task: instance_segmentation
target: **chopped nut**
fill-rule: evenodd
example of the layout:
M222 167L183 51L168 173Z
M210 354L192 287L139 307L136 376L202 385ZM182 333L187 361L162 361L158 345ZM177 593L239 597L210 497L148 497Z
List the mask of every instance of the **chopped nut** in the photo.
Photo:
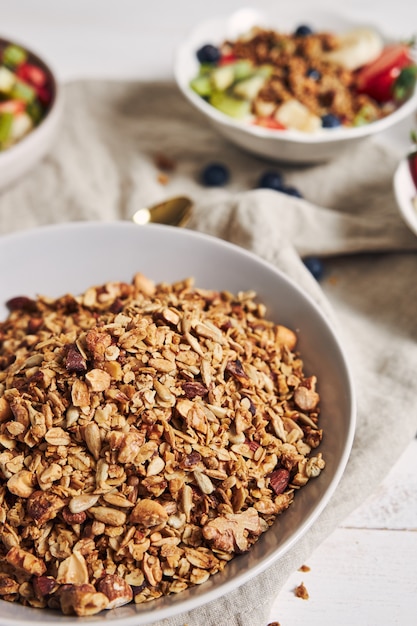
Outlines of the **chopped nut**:
M24 498L28 498L33 492L35 488L36 481L35 477L33 473L27 470L22 470L11 476L7 482L7 487L10 492L15 495Z
M46 565L42 560L31 553L17 547L12 547L7 553L5 559L11 566L18 570L24 571L25 573L36 576L40 576L44 574L46 570Z
M295 596L304 600L308 600L309 599L309 595L304 583L300 583L294 590Z
M53 493L47 493L38 490L32 493L27 502L27 513L35 522L38 526L42 526L50 520L54 519L59 511L64 508L65 502L58 496Z
M89 584L82 585L69 585L62 589L59 593L61 609L64 615L75 615L82 617L94 615L100 612L107 607L109 602L107 597L102 593L96 592L94 586Z
M83 494L78 496L74 496L70 501L68 506L71 513L76 514L87 510L93 506L98 502L100 496L93 494Z
M168 514L165 508L157 501L149 499L142 499L144 500L139 500L135 507L130 514L130 522L134 524L139 524L147 528L164 523L168 520Z
M104 594L108 598L109 604L104 608L110 609L122 606L132 601L133 597L133 592L132 588L124 579L117 575L109 574L99 580L97 586L98 591Z
M85 376L88 385L93 392L99 392L104 391L110 387L111 382L111 378L110 374L106 371L101 369L95 368L97 369L90 370Z
M68 584L81 585L89 582L89 578L87 566L85 559L81 553L74 550L70 556L60 563L56 579L59 584Z
M258 512L253 508L248 508L245 512L236 514L228 514L224 517L219 517L207 523L203 528L203 535L215 548L227 552L232 552L236 550L243 552L249 548L246 530L250 531L258 536L262 532Z
M97 521L102 522L109 525L118 527L124 525L126 521L126 513L110 507L102 506L95 507L90 507L89 511Z

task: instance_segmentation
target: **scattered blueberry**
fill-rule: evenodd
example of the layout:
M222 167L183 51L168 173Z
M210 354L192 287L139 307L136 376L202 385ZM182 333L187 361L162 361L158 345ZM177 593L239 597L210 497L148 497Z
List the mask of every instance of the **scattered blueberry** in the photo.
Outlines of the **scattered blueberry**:
M260 178L257 185L257 188L264 188L271 189L279 191L282 191L283 185L283 178L281 174L277 171L272 171L272 170L264 173Z
M204 185L212 187L217 186L221 186L227 183L230 176L228 168L224 165L220 163L211 163L204 168L201 175L201 178Z
M314 32L313 31L308 25L299 25L295 31L295 36L305 36L310 35Z
M333 114L327 114L322 116L321 120L322 122L322 126L325 128L335 128L341 126L341 122L340 118Z
M200 48L197 52L197 58L200 63L212 63L214 64L218 62L221 56L220 50L215 46L211 44L206 44Z
M310 256L303 259L304 264L311 273L316 280L319 281L323 278L324 272L324 267L322 261L316 257Z
M288 195L296 197L301 198L303 197L300 191L296 188L292 186L283 186L281 189L282 192Z
M307 70L306 75L309 78L316 81L320 80L321 76L321 73L317 70L313 68L311 68Z

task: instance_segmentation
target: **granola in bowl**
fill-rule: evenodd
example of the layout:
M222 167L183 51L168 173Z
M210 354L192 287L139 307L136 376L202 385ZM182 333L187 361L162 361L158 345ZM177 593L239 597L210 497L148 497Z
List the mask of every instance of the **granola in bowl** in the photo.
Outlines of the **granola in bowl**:
M267 319L265 306L250 292L213 291L196 287L191 279L157 284L142 274L136 274L131 282L108 282L88 289L80 295L21 297L9 299L10 314L0 327L0 598L32 607L58 609L67 615L87 616L133 602L139 604L200 585L225 568L234 557L248 551L292 503L298 490L320 474L326 463L321 453L320 401L315 374L306 376L295 331Z

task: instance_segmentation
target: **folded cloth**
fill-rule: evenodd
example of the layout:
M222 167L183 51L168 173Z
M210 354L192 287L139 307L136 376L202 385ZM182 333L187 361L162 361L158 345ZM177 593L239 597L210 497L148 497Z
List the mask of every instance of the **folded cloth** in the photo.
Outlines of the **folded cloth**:
M188 194L196 201L189 227L216 236L253 251L288 274L317 301L336 326L350 361L358 399L358 425L351 456L343 477L331 501L309 532L274 565L234 592L188 613L157 623L161 626L266 626L271 604L285 581L340 522L368 496L392 466L416 432L417 357L415 304L417 297L417 238L406 228L397 213L391 180L400 155L371 139L332 162L308 167L280 167L287 183L299 188L305 199L255 187L260 174L277 166L238 150L216 134L184 100L172 84L99 81L79 81L65 86L66 108L62 129L52 152L24 178L0 193L0 233L4 233L56 222L129 219L137 209L178 194ZM226 187L205 189L198 180L203 165L217 160L229 166L231 178ZM324 257L325 276L319 285L301 261L307 254Z

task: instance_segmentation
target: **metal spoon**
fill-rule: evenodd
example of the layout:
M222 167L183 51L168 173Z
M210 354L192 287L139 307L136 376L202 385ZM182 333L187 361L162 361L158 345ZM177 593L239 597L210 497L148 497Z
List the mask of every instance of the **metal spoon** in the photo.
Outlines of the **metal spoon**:
M177 196L147 208L142 208L135 212L131 219L138 225L144 225L150 223L158 223L175 226L184 226L189 219L191 214L192 200L185 196Z

